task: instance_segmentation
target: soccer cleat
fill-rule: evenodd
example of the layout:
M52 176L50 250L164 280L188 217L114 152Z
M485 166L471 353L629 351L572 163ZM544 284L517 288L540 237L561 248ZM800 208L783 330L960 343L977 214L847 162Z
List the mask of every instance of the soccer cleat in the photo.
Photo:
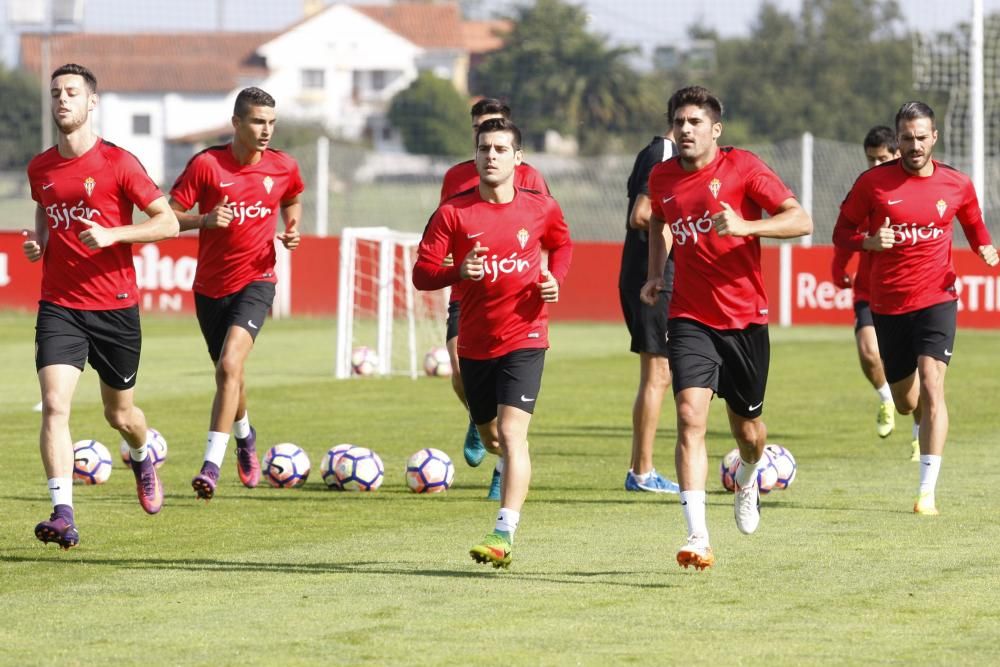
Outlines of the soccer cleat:
M248 488L254 488L259 484L261 476L261 470L255 447L256 437L255 429L251 425L249 437L245 438L236 438L236 464L239 477L243 485Z
M494 469L489 490L487 497L488 500L492 500L499 501L501 498L501 481L502 477L500 472Z
M503 537L495 533L489 533L481 542L470 549L470 555L476 562L485 564L487 563L491 564L496 568L509 568L511 561L511 556L512 544Z
M207 461L203 463L201 471L192 481L192 487L199 498L208 501L213 498L217 483L218 477L218 467Z
M936 506L934 492L920 494L915 502L913 509L914 513L929 516L936 516L940 514Z
M144 511L149 514L156 514L161 510L164 498L163 485L159 478L151 455L141 462L132 461L131 465L136 481L137 496Z
M911 441L911 453L910 462L920 462L920 452L919 439L916 438Z
M737 527L743 534L753 534L758 527L760 519L760 496L756 478L750 486L743 488L736 484L734 502L734 514Z
M465 460L470 467L476 467L481 464L486 454L486 450L476 425L470 420L465 439L463 449L463 453Z
M676 559L678 564L685 568L692 566L698 570L702 570L712 566L715 561L714 555L706 537L698 535L690 535L686 544L677 552Z
M631 470L627 473L624 486L626 491L641 491L657 493L662 493L679 494L679 485L661 475L654 469L652 469L646 481L641 481Z
M44 543L56 542L61 549L66 550L76 547L79 543L79 534L72 520L53 512L48 520L40 522L35 528L35 537Z
M895 426L895 415L894 404L891 402L882 402L879 407L876 419L877 432L880 438L886 438L891 434Z

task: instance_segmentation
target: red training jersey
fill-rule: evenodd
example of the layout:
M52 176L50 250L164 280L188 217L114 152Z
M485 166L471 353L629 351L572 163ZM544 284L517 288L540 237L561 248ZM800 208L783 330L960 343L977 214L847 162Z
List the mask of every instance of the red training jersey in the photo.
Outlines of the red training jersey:
M478 187L480 180L474 160L468 160L452 166L446 173L443 179L440 196L439 205L451 197L470 189ZM545 180L535 168L528 164L523 162L515 168L514 181L515 187L533 190L547 195L551 194ZM450 294L450 302L460 301L463 287L461 281L452 286Z
M561 285L568 272L573 252L569 231L558 203L550 196L524 189L515 189L514 199L505 205L483 201L477 188L449 199L437 209L424 232L413 273L413 285L422 290L438 289L460 282L460 264L477 243L488 249L485 262L486 272L481 281L461 280L464 286L458 341L459 356L473 359L497 358L517 349L548 348L547 327L547 307L540 294L542 250L548 251L549 272ZM450 253L455 259L454 266L442 266L443 258Z
M55 146L34 157L29 164L27 171L32 198L45 213L49 221L48 240L44 250L42 269L41 300L80 310L110 310L131 307L139 302L131 245L120 243L98 250L89 250L78 237L89 228L82 220L90 220L105 228L132 225L133 205L143 210L163 195L134 155L101 138L81 157L64 158Z
M233 153L231 144L208 148L193 156L171 189L171 197L188 211L197 203L199 213L208 213L228 196L228 206L235 216L227 228L200 229L197 267L193 288L195 292L211 298L218 298L237 292L253 281L276 282L274 237L282 204L290 201L305 189L297 163L289 154L272 149L266 149L257 163L244 165L239 163Z
M871 262L870 285L870 306L873 312L888 315L908 313L958 298L954 287L956 275L952 261L953 220L957 217L973 250L991 243L971 180L963 172L933 160L934 170L930 176L922 177L910 174L897 159L868 170L859 177L843 202L834 231L834 244L843 249L860 250L865 237L877 234L877 229L888 222L895 235L894 247L878 252L868 252Z
M747 221L760 220L763 209L773 215L781 204L795 196L773 171L753 153L731 147L720 147L714 161L694 172L685 171L678 157L655 165L649 176L649 194L653 213L662 218L672 235L675 266L674 288L669 308L669 318L689 318L716 329L743 329L752 324L766 324L768 317L768 304L761 272L760 240L756 237L720 236L716 234L711 216L722 211L722 202L727 203Z
M871 264L870 252L860 251L858 265L852 283L852 294L854 303L871 301L869 287ZM835 247L832 266L835 277L846 270L846 266L849 262L855 251Z

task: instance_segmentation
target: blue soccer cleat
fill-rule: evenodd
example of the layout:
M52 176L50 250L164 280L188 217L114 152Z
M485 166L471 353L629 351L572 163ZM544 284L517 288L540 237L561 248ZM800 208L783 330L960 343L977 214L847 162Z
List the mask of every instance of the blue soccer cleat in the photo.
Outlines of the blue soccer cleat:
M485 447L481 439L477 426L470 420L463 447L463 453L465 460L470 467L476 467L480 465L485 457L486 453Z
M680 485L660 475L654 468L645 482L640 480L631 470L627 473L624 486L626 491L642 491L646 492L678 494Z
M501 481L502 477L500 472L494 469L489 490L487 497L488 500L492 500L499 501L501 498Z

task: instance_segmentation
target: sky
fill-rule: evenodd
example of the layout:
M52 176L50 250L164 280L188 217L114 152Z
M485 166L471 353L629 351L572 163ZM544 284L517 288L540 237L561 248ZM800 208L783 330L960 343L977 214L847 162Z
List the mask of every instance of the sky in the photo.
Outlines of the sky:
M90 32L134 31L139 32L202 30L278 30L298 20L302 14L302 0L76 0L83 3L83 29ZM575 4L583 5L591 17L591 30L608 36L615 44L644 45L668 44L683 41L690 25L697 23L714 29L723 36L746 35L759 10L763 0L570 0ZM967 18L973 0L898 0L909 25L928 30L940 29ZM9 65L16 56L17 40L8 23L9 10L18 2L36 6L44 2L64 2L72 0L0 0L0 57ZM798 13L802 0L769 0L786 12ZM508 7L521 0L480 0L479 7ZM986 12L1000 11L1000 0L984 0ZM385 4L385 0L362 0L368 4Z

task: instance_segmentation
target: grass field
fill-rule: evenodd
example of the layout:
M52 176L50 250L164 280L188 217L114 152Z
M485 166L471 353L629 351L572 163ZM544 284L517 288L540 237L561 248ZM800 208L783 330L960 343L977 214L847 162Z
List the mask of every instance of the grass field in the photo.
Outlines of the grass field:
M131 474L119 465L106 486L75 488L81 546L67 553L36 542L31 528L50 511L37 449L36 383L32 363L32 317L0 314L0 408L4 425L0 477L0 665L62 664L500 664L999 664L1000 515L995 366L1000 354L1000 333L961 331L948 380L952 427L938 490L939 518L911 514L918 469L908 461L909 425L880 442L874 431L875 397L857 369L849 329L774 330L766 418L773 440L796 454L800 473L791 489L765 496L761 527L753 537L739 534L715 472L722 455L731 448L722 405L713 404L708 519L718 563L710 572L683 571L673 559L686 534L677 498L627 494L621 488L627 465L636 362L627 352L623 326L555 325L540 403L530 431L535 472L509 572L473 564L466 550L492 526L496 506L484 500L490 468L468 469L461 460L462 415L445 380L332 380L334 328L329 320L270 321L252 356L248 379L259 444L293 440L308 449L316 468L303 490L242 489L229 456L215 501L197 504L188 483L200 464L213 383L195 321L147 319L138 401L170 444L170 458L161 470L168 493L162 514L146 517L137 504ZM375 495L327 492L316 469L326 448L343 441L374 447L387 464L387 481ZM403 471L407 456L424 445L444 448L459 462L455 487L442 497L419 497L406 492ZM118 437L103 423L94 372L83 375L72 417L74 438L94 437L117 449ZM672 476L673 414L668 403L656 456L660 469Z

